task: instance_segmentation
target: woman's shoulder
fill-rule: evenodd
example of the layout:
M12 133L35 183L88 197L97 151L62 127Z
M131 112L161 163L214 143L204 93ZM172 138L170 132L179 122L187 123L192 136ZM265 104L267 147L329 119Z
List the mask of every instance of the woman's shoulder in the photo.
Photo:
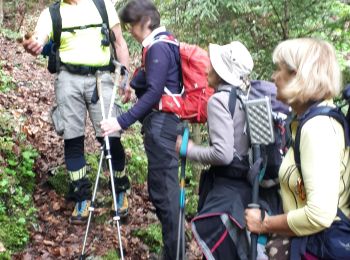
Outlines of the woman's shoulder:
M223 91L217 91L209 98L208 103L208 105L213 104L227 104L228 106L229 96L229 92Z
M151 57L149 56L156 57L159 59L165 59L163 58L169 59L171 54L171 50L169 44L165 42L160 41L153 44L152 44L148 47L147 48L147 56L145 57Z
M319 144L338 145L343 150L345 142L344 137L344 130L341 124L335 119L331 117L327 116L315 116L306 122L303 126L301 130L301 143L306 141L309 145L310 143Z
M146 48L149 50L147 51L154 49L158 50L157 49L169 50L172 43L169 41L162 38L155 38Z
M302 128L302 132L315 132L313 131L322 132L327 132L331 131L332 132L336 131L337 132L342 129L343 129L341 124L334 118L330 116L326 116L320 115L321 116L316 116L310 119L306 122L305 123Z

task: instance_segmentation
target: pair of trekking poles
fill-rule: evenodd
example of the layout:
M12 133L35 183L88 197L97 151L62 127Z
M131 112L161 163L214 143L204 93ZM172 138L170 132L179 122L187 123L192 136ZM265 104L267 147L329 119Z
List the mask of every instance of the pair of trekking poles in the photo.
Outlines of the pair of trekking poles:
M109 169L113 200L115 211L115 215L113 218L117 225L117 231L120 253L121 260L124 260L123 248L122 246L120 224L120 216L118 216L118 207L115 190L114 176L113 173L109 137L105 135L103 147L101 145L101 153L93 193L89 209L89 214L81 254L79 258L80 260L84 260L86 256L85 252L92 216L94 209L98 185L104 159L107 160ZM181 242L182 258L185 254L185 216L184 212L185 206L185 175L186 159L187 145L189 137L189 131L187 123L184 129L183 141L180 150L180 156L182 159L181 167L180 190L180 204L179 225L178 234L177 259L180 260L180 240ZM113 60L115 67L115 76L111 99L107 116L106 118L101 79L102 74L101 70L96 72L96 81L97 97L95 97L95 103L99 98L102 115L102 120L110 118L113 110L117 87L123 69L123 65ZM127 70L124 70L124 77L122 87L128 80L128 74Z
M108 167L110 175L110 179L112 191L113 201L115 210L115 214L113 217L113 221L115 221L117 225L118 240L119 244L120 254L121 260L125 259L124 258L121 237L120 222L119 224L120 218L118 214L118 207L115 189L114 177L112 165L109 137L105 135L104 139L104 143L101 147L101 153L94 188L90 206L88 219L86 230L83 242L83 246L81 254L79 259L84 260L86 256L85 255L85 249L86 247L88 234L91 222L92 214L94 210L94 205L96 197L99 179L102 170L102 166L105 158L108 163ZM100 100L101 111L103 120L111 117L116 97L117 86L119 82L122 71L124 74L123 84L122 82L119 86L124 86L128 80L128 73L124 66L118 62L114 60L113 63L115 66L115 76L113 90L108 112L107 117L106 117L102 87L101 78L102 74L101 70L96 72L96 88L97 92L93 102L94 103Z

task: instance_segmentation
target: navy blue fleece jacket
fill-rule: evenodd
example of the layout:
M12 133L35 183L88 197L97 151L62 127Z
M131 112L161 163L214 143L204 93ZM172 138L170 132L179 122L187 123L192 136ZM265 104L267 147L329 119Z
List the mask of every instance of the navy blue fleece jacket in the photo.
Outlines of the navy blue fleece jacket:
M179 76L179 50L177 46L163 42L157 42L150 47L147 51L145 61L145 79L146 85L145 92L138 100L132 108L118 117L117 119L122 129L126 129L135 122L145 117L159 102L164 91L165 86L173 93L180 93L181 90Z

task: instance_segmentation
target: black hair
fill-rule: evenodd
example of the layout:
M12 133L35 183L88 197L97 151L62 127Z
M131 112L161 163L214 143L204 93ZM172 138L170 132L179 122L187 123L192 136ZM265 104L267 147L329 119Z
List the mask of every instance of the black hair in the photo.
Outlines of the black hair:
M125 24L134 24L140 22L142 27L147 22L149 18L151 22L149 26L149 30L154 30L160 26L160 15L154 3L150 0L130 0L119 12L119 17L125 30Z

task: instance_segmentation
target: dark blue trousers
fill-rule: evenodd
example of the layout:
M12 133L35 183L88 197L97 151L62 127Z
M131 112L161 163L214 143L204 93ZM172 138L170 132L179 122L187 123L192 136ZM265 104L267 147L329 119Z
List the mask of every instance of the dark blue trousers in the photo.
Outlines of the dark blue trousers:
M161 112L152 112L143 120L144 142L145 149L148 159L148 190L151 201L155 207L157 216L161 222L164 247L164 258L171 260L176 258L177 237L179 214L179 190L178 167L178 156L175 150L175 146L177 135L176 127L181 122L175 115Z

